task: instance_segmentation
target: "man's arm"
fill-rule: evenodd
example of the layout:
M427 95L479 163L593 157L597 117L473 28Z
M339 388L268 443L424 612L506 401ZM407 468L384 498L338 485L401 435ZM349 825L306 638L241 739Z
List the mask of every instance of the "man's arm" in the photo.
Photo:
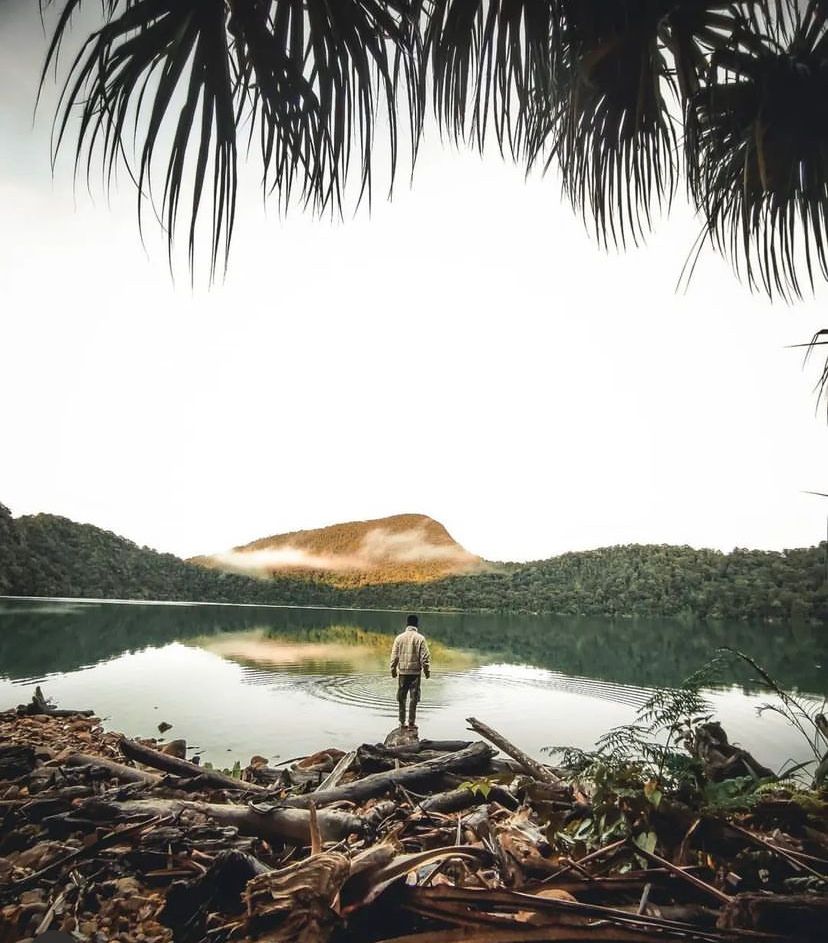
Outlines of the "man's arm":
M427 642L424 637L420 649L420 663L421 669L427 679L430 675L430 654Z
M399 659L399 636L394 641L391 654L390 667L392 677L395 677L397 673L397 667Z

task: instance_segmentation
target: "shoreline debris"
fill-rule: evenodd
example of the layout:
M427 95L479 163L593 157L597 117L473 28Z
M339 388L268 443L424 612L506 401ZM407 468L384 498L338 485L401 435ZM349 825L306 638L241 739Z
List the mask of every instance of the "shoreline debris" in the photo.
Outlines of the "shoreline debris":
M532 941L701 941L705 943L818 943L828 927L828 794L823 790L795 791L788 782L772 783L741 805L735 793L719 804L641 777L634 768L587 777L543 764L475 717L468 724L483 740L420 740L415 731L395 730L382 742L344 751L332 748L276 768L257 755L237 776L184 760L186 744L179 740L172 754L158 741L132 739L105 729L93 712L58 710L38 690L32 704L0 714L0 943L17 943L57 929L93 943L214 943L255 940L265 943L525 943ZM708 724L697 768L716 766L714 784L720 793L729 781L718 760L727 735ZM747 767L768 772L745 751L731 752L740 777Z

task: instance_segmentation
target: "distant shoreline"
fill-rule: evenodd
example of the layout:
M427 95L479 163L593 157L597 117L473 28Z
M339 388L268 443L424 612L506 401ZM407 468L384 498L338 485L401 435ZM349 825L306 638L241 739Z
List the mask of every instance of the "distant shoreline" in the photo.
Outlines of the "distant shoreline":
M19 595L0 595L0 601L7 600L61 602L75 602L105 604L118 604L164 606L216 606L238 608L299 609L308 610L399 613L407 613L409 609L397 609L345 606L335 606L296 604L217 602L202 600L159 600L88 597ZM421 611L456 613L485 611L483 610L465 610L457 609L435 610L424 610L421 606Z

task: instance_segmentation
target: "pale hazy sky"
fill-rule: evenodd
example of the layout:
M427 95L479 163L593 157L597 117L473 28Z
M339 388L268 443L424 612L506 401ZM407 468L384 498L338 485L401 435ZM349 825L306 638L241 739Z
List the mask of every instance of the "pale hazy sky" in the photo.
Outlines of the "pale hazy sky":
M784 349L828 325L824 299L790 307L752 296L732 278L726 264L707 252L687 295L675 294L676 281L698 225L682 199L646 248L621 255L602 252L560 198L556 178L523 180L522 171L497 157L455 152L428 134L412 188L402 181L394 201L336 225L293 214L285 221L264 213L254 184L243 195L229 276L212 290L171 282L162 243L150 237L146 253L137 234L134 194L125 182L110 204L81 185L73 197L70 153L66 152L53 182L48 161L49 109L31 124L35 80L46 46L33 3L0 2L0 498L16 514L48 511L109 528L143 544L185 555L215 551L271 533L402 512L424 512L442 521L465 547L490 559L532 559L574 549L633 542L777 548L816 543L823 536L827 506L801 491L827 488L828 426L815 408L816 363L803 372L801 351Z

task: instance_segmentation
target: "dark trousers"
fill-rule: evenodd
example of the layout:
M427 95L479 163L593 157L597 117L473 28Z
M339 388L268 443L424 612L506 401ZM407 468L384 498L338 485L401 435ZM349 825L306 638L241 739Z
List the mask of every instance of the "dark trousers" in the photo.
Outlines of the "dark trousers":
M420 699L421 685L421 675L419 674L398 674L398 687L397 698L399 705L399 712L400 722L404 724L405 718L406 699L409 698L409 723L413 724L416 716L416 706Z

